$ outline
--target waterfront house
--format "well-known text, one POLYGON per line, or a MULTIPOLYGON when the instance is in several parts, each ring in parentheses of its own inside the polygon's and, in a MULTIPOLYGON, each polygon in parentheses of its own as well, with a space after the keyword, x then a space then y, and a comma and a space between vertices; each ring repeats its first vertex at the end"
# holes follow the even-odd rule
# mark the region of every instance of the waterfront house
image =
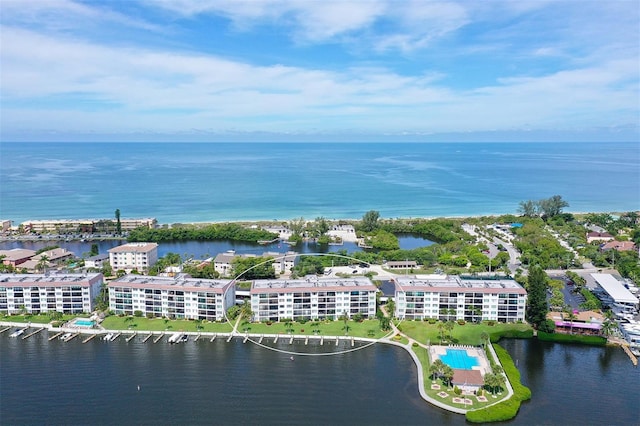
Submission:
POLYGON ((345 314, 349 317, 359 314, 366 318, 374 318, 376 311, 376 302, 375 297, 377 289, 373 283, 366 277, 338 278, 329 278, 312 276, 299 279, 287 279, 257 280, 253 281, 250 292, 251 306, 256 321, 280 321, 284 319, 338 319, 345 314))
POLYGON ((227 309, 235 304, 235 288, 231 280, 196 279, 184 274, 173 277, 150 276, 132 275, 122 276, 108 284, 109 298, 109 309, 117 314, 132 315, 137 311, 148 317, 160 317, 184 319, 194 319, 216 321, 222 320, 227 309))
POLYGON ((99 255, 92 256, 86 259, 85 260, 85 268, 91 268, 100 269, 104 267, 105 262, 109 263, 108 262, 109 258, 109 254, 97 254, 99 255))
POLYGON ((233 261, 237 255, 236 255, 234 250, 230 250, 224 253, 220 253, 213 259, 214 265, 214 270, 222 276, 231 276, 233 269, 233 261))
POLYGON ((15 267, 27 261, 37 254, 34 250, 15 248, 8 250, 0 250, 0 256, 4 265, 12 266, 15 267))
POLYGON ((143 242, 141 243, 130 243, 118 246, 108 250, 109 256, 109 262, 113 271, 123 270, 128 273, 134 270, 141 272, 145 272, 158 261, 158 243, 147 243, 143 242))
POLYGON ((401 276, 394 278, 395 288, 396 317, 403 319, 413 319, 436 318, 443 320, 448 320, 452 319, 469 321, 492 320, 503 322, 524 321, 527 293, 522 286, 512 279, 500 278, 493 279, 485 277, 462 278, 458 276, 438 275, 419 275, 417 276, 401 276))
POLYGON ((272 265, 276 273, 276 274, 291 273, 292 269, 298 262, 298 257, 297 252, 289 251, 284 254, 276 252, 266 252, 262 254, 262 258, 272 257, 273 261, 272 265))
POLYGON ((553 311, 547 314, 547 319, 552 320, 555 325, 556 332, 578 334, 593 334, 597 335, 601 334, 602 326, 604 319, 603 315, 594 311, 573 311, 572 319, 568 313, 553 311))
POLYGON ((0 311, 16 314, 24 311, 35 314, 55 311, 70 314, 75 313, 92 312, 94 308, 93 301, 99 293, 104 278, 101 273, 87 274, 46 273, 48 274, 0 274, 0 311))

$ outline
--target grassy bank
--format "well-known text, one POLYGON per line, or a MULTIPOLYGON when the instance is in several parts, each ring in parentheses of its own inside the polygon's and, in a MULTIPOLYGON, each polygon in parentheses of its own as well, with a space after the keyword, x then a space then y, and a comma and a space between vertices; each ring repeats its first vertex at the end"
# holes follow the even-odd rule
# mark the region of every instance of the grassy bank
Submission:
POLYGON ((607 341, 605 337, 600 336, 580 335, 573 334, 555 333, 547 333, 539 331, 538 330, 537 337, 539 340, 563 343, 576 343, 597 346, 602 346, 606 345, 607 341))
POLYGON ((367 338, 380 338, 390 333, 382 331, 378 320, 365 320, 361 322, 350 321, 347 323, 348 329, 345 329, 345 325, 343 321, 309 321, 304 323, 292 322, 289 324, 285 322, 275 322, 269 325, 266 323, 239 323, 237 330, 239 332, 248 332, 254 334, 287 334, 304 335, 347 336, 367 338))
POLYGON ((108 316, 101 324, 105 329, 114 330, 129 330, 152 331, 184 331, 195 332, 199 331, 206 332, 231 332, 232 328, 228 323, 205 322, 198 322, 190 320, 169 320, 158 318, 150 319, 143 317, 130 317, 108 316))
MULTIPOLYGON (((8 315, 0 316, 0 321, 7 321, 20 323, 24 323, 45 324, 52 322, 52 317, 48 314, 18 315, 8 315)), ((66 321, 70 320, 79 316, 84 317, 88 317, 88 314, 84 315, 76 315, 64 314, 59 317, 54 321, 66 321)))
MULTIPOLYGON (((501 338, 531 338, 533 335, 533 330, 528 324, 522 323, 495 323, 491 326, 487 321, 479 324, 467 323, 463 325, 455 324, 451 333, 452 339, 446 338, 449 343, 479 346, 482 342, 481 336, 484 331, 489 336, 492 342, 496 342, 501 338)), ((441 331, 437 323, 433 324, 423 321, 404 321, 399 324, 398 328, 407 335, 422 343, 439 344, 441 331)), ((445 335, 449 333, 445 330, 441 330, 445 335)))
POLYGON ((474 423, 480 423, 504 421, 514 418, 516 416, 522 402, 531 399, 531 390, 520 383, 520 374, 508 352, 497 344, 493 344, 493 347, 514 391, 514 395, 509 399, 492 406, 472 411, 467 412, 466 417, 467 420, 474 423))

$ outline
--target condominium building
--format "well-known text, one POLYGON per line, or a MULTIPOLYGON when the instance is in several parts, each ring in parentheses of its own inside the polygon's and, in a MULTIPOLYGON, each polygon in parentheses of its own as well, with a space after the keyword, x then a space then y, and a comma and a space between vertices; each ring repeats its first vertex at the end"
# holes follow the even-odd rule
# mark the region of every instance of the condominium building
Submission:
POLYGON ((56 311, 64 313, 74 313, 91 312, 94 306, 93 301, 99 293, 103 280, 103 275, 98 273, 90 274, 69 274, 54 273, 50 274, 0 274, 0 312, 5 312, 13 314, 23 311, 36 314, 40 313, 56 311))
POLYGON ((489 320, 504 322, 512 322, 524 320, 527 295, 526 290, 515 281, 511 279, 500 278, 496 279, 439 275, 428 275, 424 276, 403 276, 395 278, 395 291, 396 317, 406 319, 438 318, 442 320, 449 320, 453 319, 470 321, 489 320))
POLYGON ((377 289, 367 277, 339 278, 329 278, 310 276, 302 279, 254 280, 250 291, 251 305, 255 321, 279 321, 285 319, 336 319, 345 314, 350 317, 360 314, 367 318, 375 317, 376 310, 376 293, 377 289))
POLYGON ((112 271, 123 270, 128 273, 134 270, 141 271, 146 271, 158 261, 158 243, 128 243, 108 250, 109 254, 109 261, 112 271))
MULTIPOLYGON (((70 233, 116 232, 116 219, 55 219, 51 220, 31 220, 22 222, 21 226, 26 231, 36 232, 41 233, 45 232, 70 233)), ((140 227, 144 227, 153 228, 157 227, 157 220, 154 218, 122 218, 120 221, 121 231, 128 231, 140 227)))
POLYGON ((158 317, 207 320, 213 321, 222 320, 227 309, 235 303, 235 288, 231 280, 196 279, 183 274, 175 277, 144 276, 138 275, 127 275, 112 281, 108 284, 109 298, 109 308, 117 314, 133 315, 137 310, 147 317, 158 317))

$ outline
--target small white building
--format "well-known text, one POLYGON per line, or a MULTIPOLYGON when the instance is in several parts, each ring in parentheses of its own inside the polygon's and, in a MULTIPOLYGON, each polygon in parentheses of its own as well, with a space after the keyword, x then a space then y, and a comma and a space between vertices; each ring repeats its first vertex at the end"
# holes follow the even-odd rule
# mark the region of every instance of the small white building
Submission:
POLYGON ((376 301, 375 297, 377 289, 373 283, 366 277, 340 278, 329 278, 310 276, 302 279, 289 279, 257 280, 253 281, 250 292, 252 310, 256 321, 279 321, 285 319, 321 319, 325 318, 336 319, 345 314, 350 318, 359 313, 365 318, 374 318, 376 311, 376 301))
POLYGON ((92 268, 99 269, 103 268, 105 263, 108 263, 109 259, 109 255, 107 254, 97 254, 99 255, 92 256, 86 259, 85 260, 85 268, 92 268))
POLYGON ((276 274, 289 273, 291 272, 293 268, 298 262, 298 254, 292 251, 288 251, 288 252, 284 254, 276 252, 266 252, 261 256, 265 258, 270 257, 274 259, 272 265, 276 273, 276 274))
POLYGON ((214 259, 214 270, 224 277, 232 275, 233 267, 233 261, 237 256, 234 250, 230 250, 223 253, 219 253, 214 259))
POLYGON ((235 287, 231 280, 217 280, 192 278, 184 274, 173 277, 127 275, 112 281, 108 284, 109 298, 109 309, 118 314, 132 315, 137 311, 148 317, 160 317, 186 319, 195 319, 215 321, 222 320, 227 309, 235 304, 235 287))
POLYGON ((115 247, 108 250, 109 254, 109 263, 114 272, 122 269, 128 273, 134 270, 141 272, 145 272, 158 261, 158 243, 140 242, 142 243, 130 243, 115 247))
POLYGON ((463 278, 458 276, 438 275, 425 275, 423 276, 399 276, 394 278, 395 288, 396 317, 403 319, 413 319, 436 318, 447 320, 451 319, 468 321, 491 320, 503 322, 510 322, 523 321, 525 317, 527 291, 513 279, 463 278))
POLYGON ((19 313, 23 309, 30 313, 42 313, 55 311, 65 313, 87 313, 93 311, 93 301, 99 293, 103 280, 103 275, 98 273, 90 274, 73 274, 52 273, 48 274, 0 274, 0 312, 7 312, 11 314, 19 313))

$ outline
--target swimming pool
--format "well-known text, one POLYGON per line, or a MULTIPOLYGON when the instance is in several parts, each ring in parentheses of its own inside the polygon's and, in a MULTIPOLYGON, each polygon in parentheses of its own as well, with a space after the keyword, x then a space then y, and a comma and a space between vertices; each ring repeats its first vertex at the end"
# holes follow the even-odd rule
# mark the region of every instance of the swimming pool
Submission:
POLYGON ((462 349, 447 349, 445 355, 441 355, 439 356, 442 362, 454 369, 470 370, 474 367, 479 365, 477 357, 471 356, 468 355, 466 350, 462 349))
POLYGON ((78 318, 74 320, 73 325, 80 327, 93 327, 95 322, 88 319, 86 319, 78 318))

